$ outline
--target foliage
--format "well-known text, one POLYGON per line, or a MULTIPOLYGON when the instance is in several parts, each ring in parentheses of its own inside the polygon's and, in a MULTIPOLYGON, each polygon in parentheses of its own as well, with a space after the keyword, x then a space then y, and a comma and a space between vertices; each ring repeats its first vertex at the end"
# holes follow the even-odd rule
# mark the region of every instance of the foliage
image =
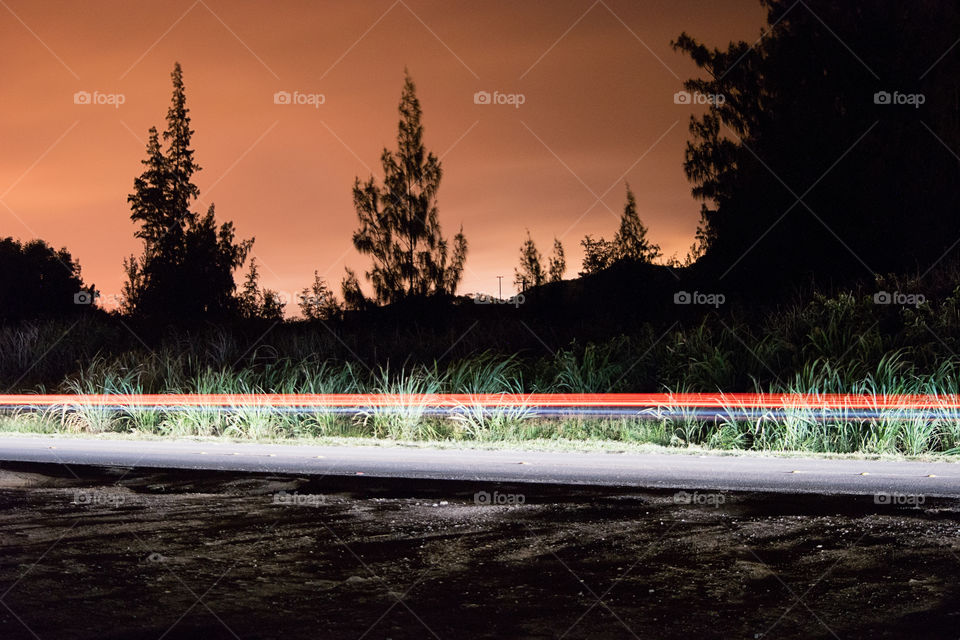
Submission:
POLYGON ((564 249, 562 244, 559 239, 554 238, 553 252, 548 261, 548 273, 550 282, 557 282, 561 281, 566 270, 566 262, 564 249))
POLYGON ((249 319, 263 319, 277 321, 282 321, 284 314, 285 303, 278 292, 260 287, 259 282, 259 270, 255 258, 251 258, 248 273, 245 280, 244 285, 238 298, 240 316, 249 319))
POLYGON ((647 228, 639 218, 635 196, 627 185, 627 201, 621 219, 619 229, 613 240, 614 261, 632 261, 644 263, 651 263, 662 255, 660 247, 647 239, 647 228))
POLYGON ((356 274, 352 269, 346 268, 344 277, 341 282, 341 287, 345 310, 361 310, 366 308, 371 304, 366 298, 362 291, 356 274))
MULTIPOLYGON (((468 399, 473 394, 511 392, 597 392, 637 390, 635 370, 644 376, 668 357, 690 364, 683 379, 664 387, 686 391, 716 391, 714 384, 730 384, 732 380, 695 379, 703 373, 697 363, 710 363, 709 372, 726 371, 733 374, 754 359, 774 357, 783 347, 776 342, 738 351, 738 336, 727 327, 716 331, 702 326, 677 330, 661 340, 655 335, 617 338, 604 343, 574 344, 533 365, 518 358, 488 351, 452 361, 366 368, 355 363, 320 360, 304 346, 300 354, 263 359, 258 349, 245 349, 227 336, 191 337, 148 353, 134 347, 115 356, 93 355, 56 388, 69 393, 402 393, 410 400, 398 409, 375 408, 351 417, 319 409, 299 414, 249 406, 195 412, 146 408, 118 412, 106 406, 68 407, 45 413, 23 413, 1 421, 4 430, 96 432, 119 431, 171 435, 221 435, 254 439, 345 435, 410 440, 460 440, 597 439, 733 449, 915 455, 959 450, 960 416, 946 402, 924 418, 897 409, 869 418, 848 411, 827 415, 820 409, 787 404, 745 419, 732 399, 716 421, 682 413, 670 417, 654 411, 619 419, 578 418, 550 421, 535 418, 528 406, 488 411, 468 399), (426 403, 412 394, 461 393, 469 395, 448 421, 429 416, 426 403)), ((960 392, 960 359, 942 361, 932 370, 921 370, 902 350, 885 353, 876 360, 864 360, 865 355, 808 360, 792 373, 753 388, 778 393, 852 393, 864 396, 926 394, 949 396, 960 392)), ((0 356, 4 362, 22 348, 49 353, 55 360, 63 357, 53 332, 24 326, 19 348, 10 329, 0 331, 0 356)), ((858 302, 825 300, 800 314, 848 315, 858 302)), ((17 355, 20 362, 30 361, 30 352, 17 355)), ((736 331, 745 336, 748 328, 737 326, 736 331)), ((754 362, 754 372, 764 367, 754 362)), ((266 352, 278 352, 271 344, 266 352)))
POLYGON ((878 11, 872 3, 813 0, 798 7, 791 0, 762 0, 770 25, 762 39, 710 49, 684 32, 672 43, 702 70, 702 77, 685 82, 686 92, 697 94, 709 104, 705 114, 691 117, 684 167, 696 197, 704 201, 697 247, 705 250, 704 269, 756 287, 816 281, 850 282, 862 275, 929 267, 957 248, 953 243, 960 234, 960 189, 954 164, 943 151, 960 147, 955 97, 960 58, 943 55, 955 42, 960 25, 960 9, 956 4, 926 0, 910 3, 892 3, 878 11))
POLYGON ((309 289, 304 288, 300 295, 299 307, 304 317, 309 320, 328 320, 338 317, 342 312, 342 305, 339 303, 323 278, 315 270, 313 283, 309 289))
POLYGON ((547 275, 543 268, 541 255, 532 238, 528 229, 526 239, 520 248, 519 266, 514 270, 514 284, 522 291, 546 283, 547 275))
MULTIPOLYGON (((353 200, 360 224, 353 236, 353 244, 358 251, 372 257, 373 265, 365 275, 373 285, 376 302, 381 304, 394 303, 409 297, 423 297, 438 294, 453 295, 461 279, 467 252, 467 241, 461 230, 454 238, 451 248, 442 234, 437 207, 437 194, 442 174, 440 162, 434 154, 426 151, 423 140, 422 112, 413 80, 407 73, 399 107, 400 118, 397 139, 397 152, 383 149, 381 161, 384 176, 382 186, 378 186, 372 176, 365 182, 356 179, 353 189, 353 200)), ((344 290, 344 298, 355 301, 355 292, 344 290)))
POLYGON ((12 238, 1 238, 0 243, 0 322, 15 321, 31 318, 70 315, 89 309, 95 302, 97 292, 93 286, 84 286, 80 273, 80 266, 66 249, 55 250, 40 239, 22 243, 12 238))
POLYGON ((649 264, 663 255, 659 245, 650 242, 647 237, 648 229, 639 218, 636 199, 631 189, 627 186, 627 200, 620 221, 620 226, 612 241, 608 241, 601 237, 595 241, 589 234, 580 242, 585 252, 580 273, 581 276, 598 273, 618 263, 631 262, 649 264))
POLYGON ((580 243, 584 252, 584 256, 581 269, 578 275, 583 276, 598 273, 613 265, 615 252, 613 244, 601 237, 595 240, 588 233, 580 243))
POLYGON ((165 150, 155 127, 149 130, 144 172, 134 182, 134 192, 127 197, 131 207, 131 219, 139 225, 135 235, 145 243, 140 257, 131 256, 123 262, 127 277, 124 287, 124 312, 138 316, 185 320, 206 315, 226 315, 237 311, 233 272, 243 264, 254 240, 236 241, 232 223, 217 224, 212 203, 204 216, 191 210, 192 203, 199 197, 199 190, 193 181, 194 174, 202 169, 194 160, 194 150, 190 147, 192 134, 181 68, 177 62, 172 73, 173 95, 167 117, 167 127, 162 136, 166 146, 165 150))

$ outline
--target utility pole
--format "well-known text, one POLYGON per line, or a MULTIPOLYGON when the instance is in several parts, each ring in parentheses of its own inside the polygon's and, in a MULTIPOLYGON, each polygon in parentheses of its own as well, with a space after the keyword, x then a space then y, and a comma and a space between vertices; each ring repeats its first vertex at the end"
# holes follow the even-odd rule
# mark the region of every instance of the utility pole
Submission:
POLYGON ((502 301, 502 280, 503 276, 501 275, 497 275, 499 276, 496 276, 498 280, 498 299, 502 301))

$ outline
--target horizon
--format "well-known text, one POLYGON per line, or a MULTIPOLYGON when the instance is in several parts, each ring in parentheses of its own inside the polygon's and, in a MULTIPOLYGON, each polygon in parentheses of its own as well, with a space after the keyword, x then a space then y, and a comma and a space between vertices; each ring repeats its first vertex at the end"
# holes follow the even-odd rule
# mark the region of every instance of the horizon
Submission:
MULTIPOLYGON (((292 296, 310 284, 316 269, 336 292, 346 266, 364 273, 369 260, 355 251, 350 238, 358 223, 351 199, 353 178, 382 177, 378 155, 395 144, 397 109, 405 66, 418 86, 427 148, 441 158, 444 172, 438 200, 444 235, 451 238, 462 223, 470 248, 458 293, 497 294, 497 275, 505 278, 504 294, 513 293, 512 274, 527 227, 544 255, 558 236, 567 252, 567 279, 576 276, 583 253, 578 243, 586 235, 612 237, 625 202, 626 182, 636 194, 640 216, 665 257, 683 257, 693 241, 700 207, 681 168, 689 118, 704 108, 673 100, 683 81, 698 74, 694 64, 669 46, 683 30, 713 46, 759 38, 766 14, 755 0, 719 7, 691 0, 676 3, 566 2, 551 5, 551 11, 501 2, 475 7, 399 0, 361 6, 289 4, 271 13, 199 0, 175 4, 99 2, 102 11, 86 11, 68 3, 6 4, 2 13, 9 25, 5 48, 23 61, 5 84, 0 200, 5 220, 0 237, 39 238, 70 251, 106 301, 121 293, 123 257, 141 252, 126 199, 141 168, 148 127, 163 128, 174 61, 182 63, 198 164, 199 212, 215 202, 218 221, 234 221, 238 238, 256 237, 253 253, 260 267, 263 286, 292 296)), ((298 315, 295 299, 287 302, 286 315, 298 315)))

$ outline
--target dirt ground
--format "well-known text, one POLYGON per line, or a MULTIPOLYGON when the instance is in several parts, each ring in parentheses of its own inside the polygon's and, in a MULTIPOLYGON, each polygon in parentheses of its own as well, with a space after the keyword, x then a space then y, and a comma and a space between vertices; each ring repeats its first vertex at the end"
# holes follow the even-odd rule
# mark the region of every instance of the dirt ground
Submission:
POLYGON ((242 474, 3 464, 0 474, 0 633, 3 639, 279 638, 810 638, 960 638, 960 503, 928 500, 919 505, 876 505, 873 498, 700 493, 461 483, 386 481, 369 478, 304 478, 242 474))

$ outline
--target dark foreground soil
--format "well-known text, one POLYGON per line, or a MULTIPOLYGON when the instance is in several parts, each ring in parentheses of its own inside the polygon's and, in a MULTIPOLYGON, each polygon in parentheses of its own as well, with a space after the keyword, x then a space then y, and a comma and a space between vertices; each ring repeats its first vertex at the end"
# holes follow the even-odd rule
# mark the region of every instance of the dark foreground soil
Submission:
POLYGON ((678 497, 667 491, 384 481, 367 478, 316 479, 232 474, 5 464, 0 479, 0 639, 133 638, 703 638, 959 638, 960 629, 960 504, 928 500, 919 506, 876 506, 872 497, 789 496, 764 494, 697 494, 678 497))

